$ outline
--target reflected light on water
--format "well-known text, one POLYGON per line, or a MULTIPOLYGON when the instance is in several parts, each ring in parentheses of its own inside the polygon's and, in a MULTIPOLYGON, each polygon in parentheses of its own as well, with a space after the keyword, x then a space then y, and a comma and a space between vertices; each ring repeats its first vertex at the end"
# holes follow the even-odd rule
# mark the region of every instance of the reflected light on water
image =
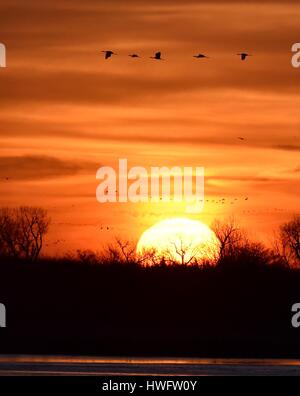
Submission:
POLYGON ((45 356, 39 355, 35 356, 29 355, 0 355, 0 363, 34 363, 73 364, 124 364, 128 365, 132 364, 149 365, 206 365, 243 365, 266 366, 300 366, 300 360, 296 359, 236 359, 230 358, 226 359, 216 358, 147 358, 113 357, 66 356, 45 356))

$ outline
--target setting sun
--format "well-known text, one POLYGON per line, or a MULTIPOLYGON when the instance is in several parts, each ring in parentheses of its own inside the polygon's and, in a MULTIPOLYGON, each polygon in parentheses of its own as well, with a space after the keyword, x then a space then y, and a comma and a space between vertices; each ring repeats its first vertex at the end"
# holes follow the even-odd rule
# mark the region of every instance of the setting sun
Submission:
POLYGON ((191 264, 196 261, 213 260, 218 256, 218 239, 212 230, 206 225, 198 221, 185 218, 173 218, 160 221, 145 231, 140 238, 137 247, 137 253, 142 254, 148 251, 154 251, 156 256, 163 257, 170 262, 184 264, 191 264))

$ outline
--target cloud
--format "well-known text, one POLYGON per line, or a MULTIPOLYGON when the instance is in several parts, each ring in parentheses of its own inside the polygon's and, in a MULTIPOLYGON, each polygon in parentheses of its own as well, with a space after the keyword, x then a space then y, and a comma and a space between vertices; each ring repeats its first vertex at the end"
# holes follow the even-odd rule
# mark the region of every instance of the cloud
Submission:
POLYGON ((118 65, 119 71, 115 72, 104 71, 99 65, 99 72, 61 71, 40 71, 25 69, 7 75, 1 82, 1 93, 0 101, 2 105, 28 103, 89 104, 115 105, 122 104, 127 106, 131 104, 146 105, 163 102, 168 99, 174 102, 178 101, 175 95, 185 95, 193 93, 201 95, 206 92, 219 92, 233 90, 267 93, 288 94, 298 97, 298 75, 289 70, 289 73, 281 71, 271 65, 260 68, 252 65, 242 71, 232 56, 232 65, 225 67, 216 63, 212 65, 202 65, 199 74, 199 64, 195 64, 192 58, 186 60, 189 76, 180 69, 174 71, 174 66, 169 70, 169 65, 149 69, 149 65, 140 64, 140 73, 136 73, 136 65, 125 64, 127 72, 123 72, 124 68, 121 61, 118 65), (145 71, 141 72, 144 66, 145 71))
POLYGON ((200 40, 202 45, 213 45, 217 51, 240 43, 245 46, 258 47, 265 52, 277 48, 288 39, 297 36, 299 8, 296 1, 286 1, 283 6, 280 1, 251 1, 246 3, 241 1, 206 1, 192 0, 188 1, 178 0, 130 0, 125 2, 121 0, 106 1, 97 0, 81 2, 75 0, 55 2, 47 0, 41 5, 39 1, 33 0, 25 2, 5 0, 1 2, 2 20, 2 36, 13 43, 13 47, 29 52, 38 46, 42 54, 53 46, 70 44, 74 48, 83 43, 87 46, 89 43, 106 44, 118 44, 123 46, 127 43, 138 44, 142 42, 146 46, 151 42, 169 47, 173 43, 177 48, 184 44, 190 43, 197 46, 200 40))
POLYGON ((222 148, 229 147, 248 149, 260 149, 296 152, 300 150, 300 146, 294 143, 286 144, 285 141, 294 141, 293 134, 295 127, 282 124, 261 125, 248 123, 244 125, 231 123, 204 122, 205 128, 200 128, 203 123, 200 119, 193 120, 179 117, 150 119, 145 116, 139 120, 127 118, 101 120, 100 126, 98 121, 88 130, 84 123, 85 119, 79 123, 78 121, 58 122, 51 119, 39 120, 28 118, 3 118, 0 125, 0 137, 7 137, 13 135, 20 138, 30 136, 34 138, 66 138, 73 141, 78 140, 78 145, 82 140, 91 142, 96 141, 106 143, 120 143, 164 145, 168 146, 185 145, 196 146, 204 148, 209 146, 222 148), (185 130, 185 134, 171 133, 174 124, 185 130), (241 134, 246 137, 246 141, 241 141, 236 138, 241 134), (207 132, 209 126, 215 128, 215 133, 207 132), (282 136, 281 131, 285 129, 286 135, 282 136), (274 131, 279 132, 274 137, 274 131), (290 137, 286 134, 290 131, 290 137))
POLYGON ((24 180, 47 179, 74 175, 84 170, 91 169, 96 169, 96 165, 85 163, 77 163, 48 156, 34 156, 12 156, 0 157, 0 179, 9 180, 24 180))
POLYGON ((300 151, 300 146, 298 145, 294 145, 283 144, 279 145, 276 145, 272 147, 279 150, 290 151, 300 151))

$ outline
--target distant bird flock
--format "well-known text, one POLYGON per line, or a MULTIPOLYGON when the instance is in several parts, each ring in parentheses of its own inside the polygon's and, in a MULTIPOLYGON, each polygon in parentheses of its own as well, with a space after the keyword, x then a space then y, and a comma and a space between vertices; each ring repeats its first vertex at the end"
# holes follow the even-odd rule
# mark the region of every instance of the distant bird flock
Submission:
MULTIPOLYGON (((104 54, 105 59, 108 59, 115 55, 119 55, 114 52, 110 50, 105 50, 101 52, 105 53, 104 54)), ((166 60, 162 58, 162 53, 160 52, 156 52, 154 55, 154 56, 149 57, 150 59, 159 60, 159 61, 164 60, 166 60)), ((243 52, 241 53, 235 54, 240 57, 241 61, 245 61, 247 58, 248 57, 253 55, 243 52)), ((204 54, 200 53, 196 55, 193 55, 194 58, 201 59, 210 58, 204 54)), ((140 58, 142 57, 135 53, 127 55, 132 58, 140 58)))

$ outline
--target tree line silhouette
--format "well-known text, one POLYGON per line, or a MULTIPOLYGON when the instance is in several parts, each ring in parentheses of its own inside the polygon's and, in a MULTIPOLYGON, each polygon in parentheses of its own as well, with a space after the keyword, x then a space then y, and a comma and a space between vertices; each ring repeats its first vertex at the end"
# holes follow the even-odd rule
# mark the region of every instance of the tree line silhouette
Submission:
MULTIPOLYGON (((129 241, 124 241, 120 238, 116 238, 114 243, 110 243, 102 252, 98 253, 88 250, 77 251, 77 258, 80 262, 97 264, 113 262, 143 265, 192 265, 196 266, 244 264, 251 261, 254 265, 263 264, 269 265, 273 264, 291 268, 300 266, 300 216, 296 214, 293 218, 280 226, 275 236, 272 248, 266 248, 262 243, 251 241, 232 216, 224 220, 215 220, 211 226, 219 242, 218 254, 214 257, 198 260, 196 251, 191 253, 188 242, 181 240, 175 247, 177 258, 165 252, 164 254, 156 252, 155 248, 145 251, 141 254, 137 254, 135 244, 129 241), (184 260, 188 253, 188 260, 184 260)), ((30 261, 37 261, 42 250, 45 237, 49 229, 50 221, 47 211, 39 207, 29 207, 7 208, 0 208, 0 257, 23 259, 30 261)))

